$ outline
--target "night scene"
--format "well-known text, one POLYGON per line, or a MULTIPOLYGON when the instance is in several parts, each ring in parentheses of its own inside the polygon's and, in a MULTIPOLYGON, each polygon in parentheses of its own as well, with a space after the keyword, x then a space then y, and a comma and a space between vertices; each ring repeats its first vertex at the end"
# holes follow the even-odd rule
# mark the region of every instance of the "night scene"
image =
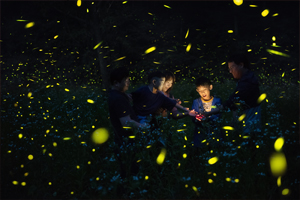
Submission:
POLYGON ((131 1, 69 0, 65 1, 0 1, 1 17, 0 53, 1 75, 1 199, 300 199, 299 74, 299 1, 249 1, 243 0, 205 1, 131 1))

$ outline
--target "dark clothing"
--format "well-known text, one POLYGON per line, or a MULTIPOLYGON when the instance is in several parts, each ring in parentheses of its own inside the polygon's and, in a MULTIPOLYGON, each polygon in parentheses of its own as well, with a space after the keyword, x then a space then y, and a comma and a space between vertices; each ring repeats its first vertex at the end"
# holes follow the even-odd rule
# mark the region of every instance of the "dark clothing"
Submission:
POLYGON ((234 104, 236 102, 236 98, 239 102, 239 100, 244 101, 246 105, 245 105, 244 109, 248 109, 251 108, 258 106, 258 105, 257 101, 260 95, 259 84, 258 78, 254 75, 254 73, 255 72, 249 71, 241 77, 242 78, 238 80, 236 88, 234 92, 229 98, 222 106, 227 107, 231 109, 231 110, 235 110, 236 108, 234 104))
POLYGON ((130 131, 123 129, 123 127, 120 121, 120 118, 130 115, 130 118, 137 121, 137 118, 132 107, 131 106, 128 97, 125 93, 115 90, 110 90, 109 92, 108 103, 110 118, 116 136, 128 136, 130 135, 130 131))
POLYGON ((138 168, 135 157, 136 152, 135 149, 135 144, 133 139, 128 138, 133 132, 129 129, 124 129, 120 121, 120 118, 130 115, 130 118, 137 121, 137 118, 131 106, 127 95, 124 93, 117 90, 109 90, 108 103, 110 118, 113 128, 115 134, 114 140, 116 145, 114 149, 114 152, 120 165, 121 174, 121 178, 128 177, 129 173, 134 174, 138 173, 138 168), (126 157, 132 158, 132 161, 126 161, 126 157), (130 172, 127 172, 128 165, 130 169, 130 172), (123 139, 127 138, 126 140, 123 139))
MULTIPOLYGON (((213 131, 217 129, 215 122, 220 116, 220 114, 216 114, 208 117, 209 118, 205 120, 205 122, 198 121, 195 117, 192 117, 192 121, 193 121, 195 125, 194 133, 194 137, 193 139, 195 148, 196 147, 203 147, 203 145, 202 141, 207 138, 211 137, 213 131), (203 123, 205 123, 210 126, 203 126, 202 122, 203 123)), ((207 111, 206 109, 208 109, 208 111, 212 110, 213 110, 216 105, 221 105, 221 99, 217 97, 213 97, 213 99, 212 100, 203 102, 200 96, 200 98, 194 100, 193 102, 192 109, 194 109, 198 113, 207 111), (206 107, 203 103, 207 103, 206 107)), ((215 134, 216 136, 221 138, 223 140, 223 136, 221 132, 215 134)))
POLYGON ((148 86, 143 86, 134 92, 132 92, 133 105, 133 109, 136 114, 136 115, 143 116, 154 115, 156 111, 160 108, 164 108, 171 111, 175 106, 176 104, 176 100, 172 100, 164 95, 160 92, 155 93, 154 95, 150 90, 148 86))

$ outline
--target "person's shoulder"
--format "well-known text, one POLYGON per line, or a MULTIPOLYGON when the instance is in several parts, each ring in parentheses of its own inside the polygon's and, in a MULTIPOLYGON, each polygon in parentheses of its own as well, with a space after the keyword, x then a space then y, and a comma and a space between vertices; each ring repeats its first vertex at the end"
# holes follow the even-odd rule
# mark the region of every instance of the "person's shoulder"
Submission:
POLYGON ((127 98, 126 94, 116 90, 111 90, 109 91, 108 100, 111 101, 120 100, 125 98, 125 99, 127 98))

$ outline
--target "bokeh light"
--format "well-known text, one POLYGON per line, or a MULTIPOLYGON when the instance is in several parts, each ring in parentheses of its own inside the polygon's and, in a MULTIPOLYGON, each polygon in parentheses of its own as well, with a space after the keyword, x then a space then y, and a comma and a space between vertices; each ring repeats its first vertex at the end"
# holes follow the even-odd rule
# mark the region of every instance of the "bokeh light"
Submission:
POLYGON ((107 141, 109 137, 109 133, 107 129, 105 128, 99 128, 97 129, 93 132, 91 137, 93 142, 96 144, 101 144, 107 141))

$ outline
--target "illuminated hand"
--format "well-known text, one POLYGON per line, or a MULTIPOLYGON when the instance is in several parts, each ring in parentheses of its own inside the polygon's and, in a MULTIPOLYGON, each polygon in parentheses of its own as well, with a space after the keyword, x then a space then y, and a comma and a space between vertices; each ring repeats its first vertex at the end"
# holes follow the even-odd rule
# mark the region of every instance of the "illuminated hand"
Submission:
POLYGON ((189 113, 189 116, 194 117, 196 117, 197 113, 198 114, 194 109, 190 111, 189 111, 188 115, 189 113))
POLYGON ((180 104, 182 103, 180 99, 176 99, 176 101, 179 105, 180 104))

